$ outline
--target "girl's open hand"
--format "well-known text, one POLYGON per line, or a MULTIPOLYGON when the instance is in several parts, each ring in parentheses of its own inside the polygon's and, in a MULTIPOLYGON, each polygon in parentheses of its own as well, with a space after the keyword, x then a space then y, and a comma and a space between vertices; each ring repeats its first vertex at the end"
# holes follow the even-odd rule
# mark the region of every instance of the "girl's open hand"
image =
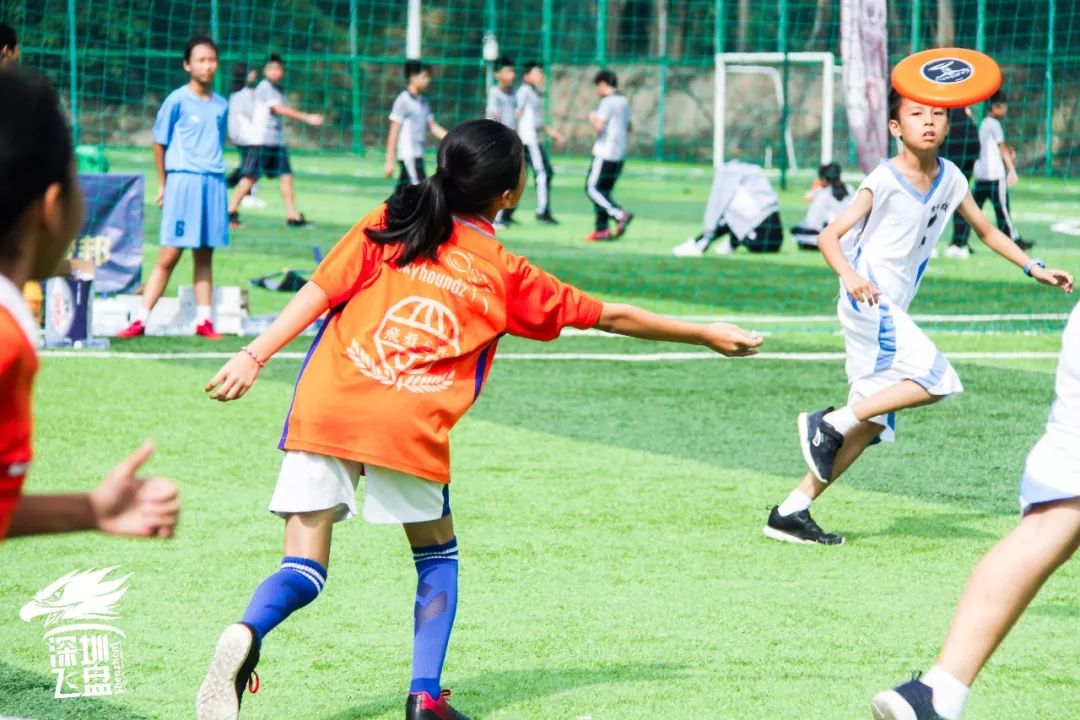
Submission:
POLYGON ((1031 276, 1041 283, 1054 287, 1059 287, 1066 293, 1072 293, 1074 286, 1074 280, 1072 275, 1062 270, 1054 269, 1046 269, 1036 266, 1031 269, 1031 276))

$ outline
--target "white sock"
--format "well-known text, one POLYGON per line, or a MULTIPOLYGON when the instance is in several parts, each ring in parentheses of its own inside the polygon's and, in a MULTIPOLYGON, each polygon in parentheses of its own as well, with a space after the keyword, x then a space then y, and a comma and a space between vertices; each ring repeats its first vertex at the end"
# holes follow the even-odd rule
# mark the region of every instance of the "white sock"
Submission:
POLYGON ((151 310, 143 306, 137 308, 134 314, 134 320, 145 324, 147 320, 151 310))
POLYGON ((797 489, 792 492, 778 508, 779 515, 786 516, 811 508, 812 499, 801 490, 797 489))
POLYGON ((211 307, 208 305, 196 305, 196 324, 201 324, 206 321, 209 321, 211 317, 211 307))
POLYGON ((936 712, 947 720, 959 720, 967 700, 970 688, 945 670, 935 665, 921 678, 921 682, 932 688, 933 692, 932 703, 936 712))
POLYGON ((822 421, 827 422, 842 435, 845 436, 852 430, 860 424, 860 422, 849 405, 825 414, 822 421))

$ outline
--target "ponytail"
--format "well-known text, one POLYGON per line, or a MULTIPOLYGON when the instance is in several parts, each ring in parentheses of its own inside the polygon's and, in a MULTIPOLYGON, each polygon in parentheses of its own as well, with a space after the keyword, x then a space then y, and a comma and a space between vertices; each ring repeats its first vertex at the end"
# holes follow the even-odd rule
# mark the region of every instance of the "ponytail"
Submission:
POLYGON ((839 201, 843 200, 849 193, 848 188, 841 178, 842 167, 835 163, 829 163, 819 167, 819 178, 824 181, 830 186, 834 198, 839 201))
POLYGON ((398 267, 404 267, 420 257, 436 260, 438 247, 449 240, 452 230, 453 219, 444 184, 445 178, 441 169, 417 185, 403 187, 393 194, 387 202, 386 223, 383 229, 369 229, 365 232, 371 241, 381 244, 400 244, 400 249, 394 259, 398 267))
POLYGON ((515 192, 520 183, 524 162, 523 146, 516 132, 497 122, 489 120, 473 120, 460 124, 448 132, 439 145, 437 172, 417 185, 402 187, 387 200, 385 226, 377 229, 369 228, 364 232, 371 241, 380 244, 399 244, 399 250, 393 260, 399 268, 422 258, 437 260, 439 248, 453 236, 453 214, 476 215, 486 210, 506 191, 515 192))

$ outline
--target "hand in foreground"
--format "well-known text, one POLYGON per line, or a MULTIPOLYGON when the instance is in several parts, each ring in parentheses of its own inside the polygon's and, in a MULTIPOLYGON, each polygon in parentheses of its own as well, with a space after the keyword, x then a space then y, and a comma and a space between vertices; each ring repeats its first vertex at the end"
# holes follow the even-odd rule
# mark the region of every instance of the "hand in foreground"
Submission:
POLYGON ((1061 288, 1064 292, 1068 294, 1072 293, 1074 286, 1074 280, 1072 275, 1062 270, 1056 269, 1046 269, 1036 266, 1031 269, 1031 276, 1042 284, 1061 288))
POLYGON ((223 402, 238 399, 248 391, 257 378, 260 368, 253 358, 244 352, 238 352, 229 360, 225 364, 204 388, 204 392, 210 392, 210 399, 219 400, 223 402))
POLYGON ((706 327, 704 331, 704 344, 714 351, 730 357, 739 357, 755 355, 763 341, 761 336, 744 330, 732 324, 724 323, 715 323, 706 327))
POLYGON ((90 502, 98 529, 107 533, 124 536, 169 538, 173 536, 181 507, 176 486, 170 481, 161 477, 144 478, 136 474, 142 464, 148 460, 154 451, 154 445, 148 442, 112 469, 98 487, 90 493, 90 502))

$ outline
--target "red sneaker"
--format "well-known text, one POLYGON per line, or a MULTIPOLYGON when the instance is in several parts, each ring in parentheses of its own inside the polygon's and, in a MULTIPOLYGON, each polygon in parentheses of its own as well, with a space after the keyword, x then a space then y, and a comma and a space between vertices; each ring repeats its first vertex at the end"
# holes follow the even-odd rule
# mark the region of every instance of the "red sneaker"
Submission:
POLYGON ((205 320, 195 328, 195 334, 202 337, 213 340, 220 340, 223 336, 216 332, 211 321, 209 320, 205 320))
POLYGON ((145 334, 146 328, 143 322, 139 320, 134 320, 128 327, 118 332, 115 336, 116 338, 125 339, 141 336, 145 334))
POLYGON ((595 230, 584 238, 586 242, 597 242, 613 240, 615 237, 609 229, 605 229, 601 230, 595 230))
POLYGON ((427 692, 413 693, 409 694, 406 705, 406 720, 469 720, 469 718, 452 707, 446 699, 451 694, 449 690, 443 689, 438 699, 434 699, 427 692))

